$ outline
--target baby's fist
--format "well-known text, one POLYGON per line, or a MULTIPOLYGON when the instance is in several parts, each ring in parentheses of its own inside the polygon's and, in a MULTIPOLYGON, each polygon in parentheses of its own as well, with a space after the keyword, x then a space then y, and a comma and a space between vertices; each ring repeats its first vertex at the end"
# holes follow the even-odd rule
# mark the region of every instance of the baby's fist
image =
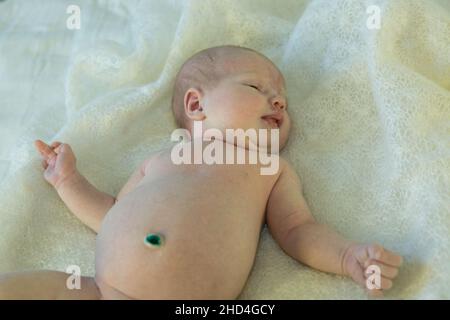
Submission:
POLYGON ((58 142, 54 142, 49 146, 41 140, 35 140, 35 146, 41 155, 42 159, 42 165, 45 170, 44 173, 44 177, 51 185, 57 189, 61 184, 63 182, 74 176, 77 171, 76 168, 76 158, 69 144, 58 142))
POLYGON ((368 289, 371 296, 382 296, 382 291, 390 289, 393 284, 393 280, 398 274, 398 269, 401 265, 403 261, 402 257, 388 250, 377 244, 362 245, 360 244, 355 244, 348 247, 344 255, 342 265, 344 274, 349 276, 355 281, 367 289, 368 289))

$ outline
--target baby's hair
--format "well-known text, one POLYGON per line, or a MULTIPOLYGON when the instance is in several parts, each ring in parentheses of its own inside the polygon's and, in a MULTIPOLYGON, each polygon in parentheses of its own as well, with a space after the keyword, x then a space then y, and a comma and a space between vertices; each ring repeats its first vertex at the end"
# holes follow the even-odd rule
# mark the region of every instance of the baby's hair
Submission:
POLYGON ((214 88, 226 72, 223 64, 225 53, 236 53, 250 51, 264 57, 261 53, 249 48, 232 45, 224 45, 208 48, 200 51, 196 53, 183 63, 175 78, 172 99, 171 103, 172 109, 177 126, 183 128, 187 128, 188 123, 188 119, 185 114, 184 107, 184 96, 187 90, 192 87, 202 90, 214 88))

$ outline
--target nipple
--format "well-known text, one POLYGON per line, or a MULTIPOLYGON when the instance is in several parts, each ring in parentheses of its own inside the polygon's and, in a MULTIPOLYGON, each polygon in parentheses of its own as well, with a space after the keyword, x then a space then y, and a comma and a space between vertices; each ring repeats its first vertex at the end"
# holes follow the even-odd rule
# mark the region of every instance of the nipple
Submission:
POLYGON ((150 246, 148 247, 156 248, 160 247, 164 245, 164 237, 162 234, 156 233, 148 233, 144 240, 145 245, 150 246))

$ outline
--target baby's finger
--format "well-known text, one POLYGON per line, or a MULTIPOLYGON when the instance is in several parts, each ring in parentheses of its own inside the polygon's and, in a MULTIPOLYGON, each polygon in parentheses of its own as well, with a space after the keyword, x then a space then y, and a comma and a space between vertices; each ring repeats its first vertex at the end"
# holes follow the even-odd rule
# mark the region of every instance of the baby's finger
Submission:
MULTIPOLYGON (((384 264, 378 261, 370 260, 369 260, 366 266, 366 268, 370 266, 373 265, 375 265, 380 268, 380 274, 389 279, 391 279, 395 278, 398 274, 398 269, 394 267, 387 265, 384 264)), ((370 276, 371 275, 370 271, 368 274, 367 269, 366 269, 365 276, 366 278, 370 276)))
POLYGON ((386 290, 388 290, 392 288, 393 284, 392 280, 389 279, 382 276, 381 279, 381 289, 386 290))
POLYGON ((56 157, 52 157, 52 158, 48 160, 48 165, 51 166, 55 166, 56 162, 56 157))
POLYGON ((393 285, 393 284, 392 280, 378 274, 369 274, 371 277, 365 280, 367 289, 376 289, 389 290, 393 285))
POLYGON ((369 248, 369 257, 372 259, 380 261, 391 266, 397 267, 401 266, 401 265, 403 261, 402 257, 386 249, 379 245, 374 245, 370 247, 369 248))
POLYGON ((383 298, 384 294, 383 296, 383 291, 379 289, 371 289, 373 290, 368 289, 366 290, 368 294, 371 298, 383 298))
POLYGON ((60 146, 62 143, 58 141, 56 141, 52 143, 50 147, 57 153, 59 153, 59 150, 60 146))
POLYGON ((363 270, 360 268, 358 268, 358 270, 353 271, 351 275, 352 279, 356 282, 361 286, 365 288, 366 288, 366 279, 365 279, 363 270))
POLYGON ((55 156, 56 156, 56 154, 47 144, 40 140, 36 140, 34 143, 35 146, 41 154, 42 155, 47 158, 51 158, 55 156))
POLYGON ((41 163, 44 169, 47 169, 48 165, 47 161, 46 160, 42 160, 41 163))
POLYGON ((403 258, 401 256, 394 253, 386 249, 384 249, 381 254, 378 260, 385 264, 396 267, 400 267, 401 266, 403 262, 403 258))

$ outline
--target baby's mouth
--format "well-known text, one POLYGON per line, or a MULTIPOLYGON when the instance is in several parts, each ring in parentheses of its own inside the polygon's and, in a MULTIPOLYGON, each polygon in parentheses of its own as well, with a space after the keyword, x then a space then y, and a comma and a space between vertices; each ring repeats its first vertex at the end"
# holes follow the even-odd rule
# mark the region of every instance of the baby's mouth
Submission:
POLYGON ((281 126, 283 119, 283 118, 282 114, 276 113, 278 114, 273 114, 260 117, 265 121, 273 128, 278 128, 281 126))

